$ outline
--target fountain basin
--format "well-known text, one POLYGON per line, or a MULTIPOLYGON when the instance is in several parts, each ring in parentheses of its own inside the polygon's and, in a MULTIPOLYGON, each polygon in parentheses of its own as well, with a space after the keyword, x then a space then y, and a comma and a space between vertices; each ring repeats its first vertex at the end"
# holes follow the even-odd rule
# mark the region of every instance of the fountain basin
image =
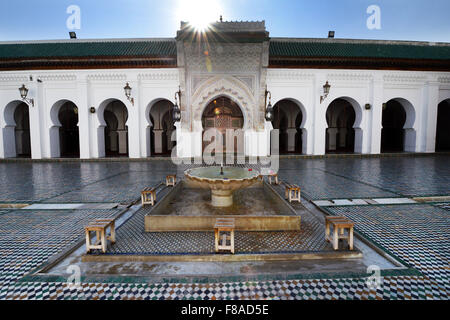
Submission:
POLYGON ((188 183, 193 187, 207 189, 211 189, 211 205, 215 207, 228 207, 233 205, 233 192, 236 190, 248 187, 256 183, 260 175, 258 171, 240 167, 223 167, 223 174, 221 174, 221 167, 214 166, 212 167, 200 167, 186 170, 184 173, 188 183))

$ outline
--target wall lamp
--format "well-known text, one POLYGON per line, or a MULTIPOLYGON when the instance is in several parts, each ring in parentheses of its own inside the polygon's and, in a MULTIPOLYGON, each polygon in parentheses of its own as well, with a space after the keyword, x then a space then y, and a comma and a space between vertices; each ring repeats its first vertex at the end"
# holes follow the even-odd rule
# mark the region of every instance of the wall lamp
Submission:
POLYGON ((327 80, 326 83, 323 87, 323 96, 320 97, 320 103, 322 103, 327 97, 329 93, 330 89, 331 86, 329 84, 327 80))
POLYGON ((125 88, 124 86, 125 95, 129 101, 130 101, 133 106, 134 106, 134 99, 135 98, 131 97, 131 93, 132 89, 129 85, 129 84, 127 81, 125 88))
POLYGON ((178 99, 180 102, 180 106, 181 104, 181 90, 179 86, 179 90, 176 92, 175 93, 175 104, 173 107, 173 115, 172 113, 173 121, 175 122, 179 122, 181 119, 181 111, 179 106, 178 105, 178 99))
POLYGON ((23 101, 24 101, 29 104, 31 104, 34 108, 34 99, 32 98, 27 98, 28 90, 23 83, 22 87, 19 88, 19 91, 23 101))
POLYGON ((269 97, 268 103, 265 112, 265 117, 266 121, 272 121, 273 119, 273 108, 271 104, 271 92, 267 90, 267 88, 266 86, 265 93, 265 106, 267 102, 267 97, 269 97))

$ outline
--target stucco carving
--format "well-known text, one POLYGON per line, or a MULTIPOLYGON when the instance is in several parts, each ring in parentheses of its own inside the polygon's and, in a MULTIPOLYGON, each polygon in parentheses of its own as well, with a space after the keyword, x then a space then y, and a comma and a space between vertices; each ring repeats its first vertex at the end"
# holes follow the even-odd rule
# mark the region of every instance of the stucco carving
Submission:
POLYGON ((10 74, 12 75, 6 75, 0 76, 0 81, 3 82, 26 82, 29 80, 28 76, 24 75, 16 75, 10 74))
POLYGON ((87 76, 87 79, 91 81, 111 81, 120 80, 125 81, 127 77, 126 78, 126 74, 91 74, 87 76))
POLYGON ((244 117, 244 129, 251 128, 253 127, 253 122, 252 110, 255 109, 255 102, 253 97, 246 85, 239 80, 233 77, 213 77, 203 83, 195 92, 192 97, 192 103, 191 105, 193 117, 193 121, 201 121, 202 114, 204 109, 209 102, 216 97, 222 95, 227 96, 236 102, 241 107, 244 117))
POLYGON ((160 71, 156 72, 142 73, 138 74, 138 79, 141 80, 178 80, 179 76, 179 73, 177 69, 173 69, 175 70, 160 71))
POLYGON ((186 56, 186 66, 188 70, 195 71, 212 73, 217 72, 239 72, 248 71, 259 72, 261 56, 263 48, 262 48, 261 44, 229 44, 219 43, 209 47, 200 47, 194 44, 187 43, 184 48, 186 56))
POLYGON ((310 80, 314 79, 314 74, 310 73, 305 73, 304 71, 290 70, 268 70, 267 73, 267 78, 271 80, 294 80, 292 81, 299 80, 310 80))

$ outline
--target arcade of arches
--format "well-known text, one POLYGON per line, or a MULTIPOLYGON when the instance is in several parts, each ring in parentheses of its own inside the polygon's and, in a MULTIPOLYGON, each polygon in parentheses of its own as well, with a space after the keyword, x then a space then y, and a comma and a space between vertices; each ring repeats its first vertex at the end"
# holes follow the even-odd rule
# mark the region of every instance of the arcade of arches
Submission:
POLYGON ((211 140, 203 139, 203 151, 209 145, 214 146, 214 151, 219 150, 225 153, 233 153, 244 154, 244 136, 240 133, 244 123, 244 118, 240 107, 233 101, 229 98, 224 96, 220 96, 209 103, 202 113, 203 138, 206 130, 213 128, 217 129, 222 138, 222 145, 216 145, 216 137, 211 137, 211 140), (227 136, 227 129, 233 129, 233 136, 227 136), (227 141, 227 139, 233 139, 233 141, 227 141))
POLYGON ((326 153, 337 153, 341 152, 350 153, 354 152, 355 148, 355 130, 353 126, 355 122, 356 116, 354 109, 350 102, 341 98, 338 98, 331 103, 328 108, 326 114, 326 119, 328 127, 326 130, 326 153))
POLYGON ((285 154, 292 153, 301 154, 303 146, 302 138, 302 129, 300 128, 303 118, 302 112, 299 106, 293 101, 285 99, 276 103, 273 109, 274 115, 272 122, 273 129, 279 129, 279 154, 285 154))
MULTIPOLYGON (((395 98, 382 105, 381 152, 396 152, 413 151, 415 144, 415 133, 413 127, 415 118, 413 106, 405 99, 395 98)), ((326 153, 349 152, 355 152, 359 140, 355 136, 355 106, 346 98, 338 98, 330 103, 326 112, 327 127, 326 132, 326 153)), ((51 135, 51 157, 80 157, 80 150, 78 122, 78 107, 68 99, 56 103, 51 112, 53 124, 51 135)), ((274 104, 274 117, 272 123, 274 129, 279 129, 279 154, 304 153, 306 144, 302 124, 305 118, 304 109, 291 99, 284 99, 274 104)), ((3 130, 5 157, 31 157, 30 118, 30 106, 20 101, 13 101, 6 105, 4 113, 5 126, 3 130)), ((235 134, 233 150, 226 146, 226 129, 243 129, 244 117, 239 105, 226 96, 219 96, 208 104, 202 115, 203 134, 209 128, 217 128, 223 139, 223 152, 240 153, 244 146, 244 137, 235 134)), ((169 155, 176 144, 172 139, 172 133, 176 130, 172 118, 173 103, 168 100, 161 99, 149 107, 148 119, 151 124, 148 128, 148 139, 150 156, 169 155)), ((124 103, 118 100, 110 100, 103 109, 105 154, 107 157, 128 156, 129 143, 127 122, 128 112, 124 103)), ((437 111, 436 136, 436 151, 450 151, 450 98, 439 103, 437 111)), ((213 141, 203 141, 203 149, 213 141)))

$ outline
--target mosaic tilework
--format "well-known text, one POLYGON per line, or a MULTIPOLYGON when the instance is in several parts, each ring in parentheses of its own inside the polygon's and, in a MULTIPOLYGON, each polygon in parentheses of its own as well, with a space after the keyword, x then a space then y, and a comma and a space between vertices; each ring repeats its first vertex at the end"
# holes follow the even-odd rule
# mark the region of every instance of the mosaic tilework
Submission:
POLYGON ((364 278, 320 279, 243 282, 225 282, 202 284, 169 283, 151 284, 117 283, 83 283, 80 289, 69 288, 66 283, 42 282, 31 282, 18 284, 0 288, 0 299, 26 299, 39 300, 43 299, 62 300, 87 299, 110 300, 256 300, 294 300, 301 299, 308 300, 317 299, 324 300, 347 299, 402 299, 449 299, 433 283, 417 276, 384 277, 381 289, 370 289, 366 286, 364 278))
POLYGON ((13 281, 18 279, 31 270, 46 261, 52 256, 71 246, 81 239, 83 234, 83 227, 90 221, 97 218, 105 218, 112 217, 118 214, 119 210, 12 210, 0 215, 0 285, 13 281))
MULTIPOLYGON (((123 239, 110 247, 110 254, 130 254, 143 253, 150 254, 173 253, 214 253, 214 232, 175 232, 153 233, 145 232, 144 225, 144 217, 152 208, 148 206, 136 212, 124 225, 117 229, 117 238, 123 239)), ((290 252, 301 251, 317 251, 332 250, 331 245, 324 240, 324 226, 315 218, 309 214, 304 214, 302 217, 302 232, 236 232, 235 237, 236 253, 286 251, 290 252)))
POLYGON ((80 202, 84 203, 91 202, 117 202, 128 203, 140 198, 140 191, 145 187, 155 185, 165 179, 166 174, 147 171, 129 171, 131 172, 122 173, 100 181, 70 192, 42 201, 48 203, 54 202, 59 203, 76 203, 80 202))
POLYGON ((445 293, 448 299, 450 274, 450 235, 449 231, 450 213, 433 205, 421 204, 419 205, 402 205, 339 207, 330 207, 326 209, 335 215, 343 215, 355 222, 355 228, 364 235, 420 271, 436 284, 437 290, 445 293))
MULTIPOLYGON (((367 206, 358 208, 358 212, 347 212, 357 223, 357 227, 364 226, 364 234, 423 272, 426 276, 387 276, 383 278, 383 286, 377 290, 370 290, 366 287, 364 278, 317 279, 244 282, 224 282, 200 284, 163 283, 159 284, 109 283, 84 283, 82 291, 70 290, 63 282, 16 282, 18 278, 42 261, 46 261, 53 252, 29 251, 6 267, 2 265, 0 269, 0 299, 230 299, 443 299, 448 300, 450 292, 448 258, 448 211, 432 205, 399 205, 395 206, 369 206, 380 210, 366 212, 367 206), (422 221, 434 220, 429 229, 420 227, 422 221), (407 222, 406 229, 400 229, 403 220, 407 222), (412 226, 418 226, 415 232, 412 226), (408 241, 410 235, 414 241, 408 241)), ((390 192, 409 192, 419 195, 448 195, 449 157, 429 157, 423 158, 363 159, 329 159, 321 160, 297 159, 281 160, 283 169, 306 171, 313 168, 336 176, 340 176, 390 192)), ((22 163, 13 168, 12 164, 0 164, 0 179, 4 192, 0 197, 0 201, 18 200, 22 194, 28 199, 44 199, 75 190, 74 186, 81 187, 129 171, 152 171, 163 174, 174 169, 165 162, 135 162, 114 164, 100 163, 89 163, 80 171, 84 173, 77 178, 75 172, 49 169, 46 175, 29 175, 38 163, 31 164, 25 169, 22 163), (48 178, 46 186, 27 189, 31 176, 35 177, 36 186, 40 179, 48 178), (67 176, 74 177, 74 181, 67 181, 67 176), (21 170, 27 170, 27 174, 21 174, 21 170), (82 181, 78 186, 76 180, 82 181), (54 175, 50 172, 61 172, 54 175)), ((13 238, 6 245, 6 240, 0 244, 2 263, 5 255, 21 251, 13 249, 21 245, 20 239, 13 238)), ((19 217, 15 232, 19 234, 22 230, 22 237, 31 237, 40 233, 26 228, 19 217)), ((348 199, 359 190, 350 184, 345 186, 348 199)), ((53 217, 54 229, 63 224, 68 218, 58 220, 53 217)), ((52 229, 49 236, 42 232, 39 238, 43 241, 54 237, 52 229)), ((12 214, 8 211, 0 213, 0 226, 2 217, 12 214)), ((0 240, 7 237, 0 231, 0 240)), ((340 210, 357 209, 339 207, 340 210)), ((301 174, 294 179, 301 181, 301 174)), ((324 191, 326 198, 332 198, 324 191)), ((36 221, 36 225, 46 226, 36 221)))
MULTIPOLYGON (((285 174, 290 182, 300 184, 311 198, 342 198, 342 190, 346 190, 345 198, 359 198, 369 194, 373 197, 442 195, 450 195, 448 184, 450 177, 448 166, 450 156, 431 156, 427 157, 366 158, 294 159, 280 159, 280 174, 285 174), (326 191, 330 185, 340 186, 326 191)), ((143 161, 133 162, 62 162, 42 163, 36 162, 0 163, 0 202, 72 201, 76 200, 96 201, 107 197, 111 193, 115 200, 127 201, 131 198, 127 195, 125 189, 115 192, 108 180, 113 183, 124 179, 126 185, 128 174, 139 177, 138 171, 142 173, 142 180, 147 179, 148 182, 157 181, 167 173, 176 171, 181 176, 184 170, 195 165, 182 165, 177 168, 170 160, 152 161, 143 161), (103 187, 105 192, 100 191, 103 187)), ((257 168, 259 165, 245 165, 257 168)))
POLYGON ((450 202, 445 202, 443 203, 439 203, 433 204, 436 206, 446 210, 450 211, 450 202))
POLYGON ((348 198, 350 193, 355 198, 391 197, 396 197, 400 195, 382 189, 332 174, 324 172, 323 170, 313 168, 308 170, 300 169, 280 169, 279 173, 279 177, 282 181, 286 181, 290 183, 297 183, 302 189, 303 195, 309 199, 316 200, 334 198, 332 199, 348 198))
POLYGON ((0 163, 0 202, 14 203, 47 201, 76 202, 86 199, 86 202, 104 201, 110 196, 117 202, 128 201, 132 198, 127 192, 130 188, 131 183, 135 178, 139 186, 161 180, 167 173, 176 171, 176 167, 169 161, 143 161, 141 162, 63 162, 41 163, 37 162, 31 163, 26 162, 12 163, 0 163), (123 183, 121 190, 116 188, 123 183))
MULTIPOLYGON (((450 156, 446 155, 439 156, 414 157, 370 158, 339 158, 317 159, 280 159, 280 170, 289 170, 289 180, 298 184, 302 184, 306 192, 309 185, 319 185, 318 190, 312 189, 311 196, 318 199, 313 193, 317 191, 321 192, 320 186, 324 187, 330 187, 329 182, 335 182, 333 178, 329 178, 329 174, 349 180, 342 185, 346 188, 346 198, 359 198, 361 184, 403 196, 413 196, 450 195, 449 183, 450 179, 450 170, 447 169, 450 162, 450 156), (324 177, 308 174, 313 168, 326 173, 324 177), (317 183, 316 179, 321 179, 326 185, 317 183)), ((322 198, 332 198, 331 194, 336 190, 332 186, 331 193, 323 190, 322 198)))

